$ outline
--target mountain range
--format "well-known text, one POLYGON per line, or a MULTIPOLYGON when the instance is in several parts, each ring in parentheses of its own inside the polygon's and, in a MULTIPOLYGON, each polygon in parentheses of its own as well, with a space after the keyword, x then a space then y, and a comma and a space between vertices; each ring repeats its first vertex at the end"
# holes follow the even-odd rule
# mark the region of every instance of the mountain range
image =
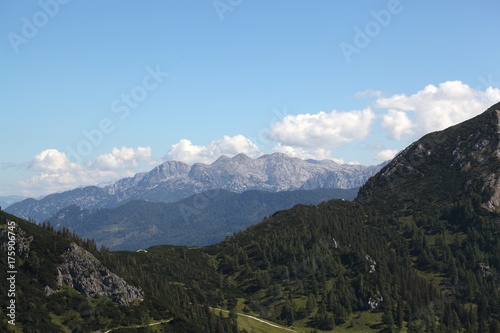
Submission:
POLYGON ((15 215, 41 222, 46 220, 63 208, 74 205, 84 209, 112 208, 129 201, 140 200, 155 202, 174 202, 204 191, 220 189, 238 193, 250 190, 271 191, 308 190, 320 188, 338 188, 345 189, 358 187, 365 183, 367 179, 376 173, 384 164, 373 166, 351 165, 346 164, 340 165, 330 160, 303 160, 280 153, 276 153, 253 159, 243 154, 229 158, 223 155, 210 165, 199 163, 191 165, 176 161, 168 161, 147 172, 137 174, 133 177, 121 179, 105 187, 91 186, 49 195, 39 200, 29 198, 7 207, 6 211, 15 215))
POLYGON ((112 250, 128 249, 135 250, 163 244, 197 246, 203 246, 220 242, 226 237, 243 230, 280 210, 288 209, 299 203, 304 204, 317 204, 334 199, 342 199, 351 200, 355 198, 359 188, 352 189, 320 189, 272 192, 253 190, 237 193, 222 190, 212 190, 199 193, 173 203, 149 202, 142 200, 131 201, 114 208, 84 209, 74 205, 62 209, 48 220, 57 228, 66 228, 84 238, 92 239, 99 245, 103 245, 112 250))
MULTIPOLYGON (((66 229, 56 231, 47 223, 40 225, 27 222, 0 211, 2 250, 8 251, 5 238, 14 229, 17 236, 16 255, 16 330, 30 332, 104 331, 143 332, 150 330, 172 333, 325 332, 449 332, 500 333, 500 148, 500 102, 473 119, 445 130, 428 134, 405 149, 362 186, 355 201, 333 200, 317 205, 297 205, 290 209, 277 212, 260 222, 217 243, 206 247, 156 246, 138 251, 97 251, 95 242, 82 240, 66 229), (71 273, 77 273, 72 281, 85 281, 88 288, 82 291, 80 284, 68 284, 71 273), (105 290, 108 294, 89 294, 85 290, 105 290), (122 292, 116 293, 110 286, 120 283, 122 292), (60 286, 58 276, 64 273, 67 277, 60 286), (78 268, 69 271, 68 259, 78 268), (47 294, 45 285, 57 292, 47 294), (112 300, 125 292, 127 298, 112 300), (86 273, 84 267, 94 267, 86 273)), ((0 300, 2 315, 0 329, 8 331, 8 298, 3 296, 0 300)), ((8 255, 1 255, 0 265, 8 267, 8 255)), ((5 270, 0 270, 0 280, 12 279, 5 270)))

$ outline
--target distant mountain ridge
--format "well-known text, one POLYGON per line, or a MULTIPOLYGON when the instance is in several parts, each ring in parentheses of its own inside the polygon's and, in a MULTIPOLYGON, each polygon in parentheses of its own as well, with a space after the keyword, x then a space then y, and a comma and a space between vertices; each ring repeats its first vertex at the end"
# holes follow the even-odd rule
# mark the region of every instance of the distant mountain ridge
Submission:
POLYGON ((5 208, 17 202, 19 202, 27 198, 26 197, 13 195, 12 195, 8 196, 0 196, 0 207, 5 208))
MULTIPOLYGON (((16 301, 17 320, 24 331, 48 332, 89 331, 112 331, 119 327, 128 332, 139 322, 142 331, 155 320, 162 319, 164 332, 249 332, 236 324, 243 314, 284 326, 283 330, 306 332, 500 332, 500 115, 500 102, 479 116, 445 130, 428 134, 405 149, 365 184, 354 201, 333 200, 317 205, 296 205, 292 209, 280 211, 219 243, 206 247, 156 246, 138 251, 98 251, 94 241, 83 241, 66 229, 55 231, 50 224, 36 225, 0 211, 0 237, 3 231, 1 265, 8 268, 7 243, 12 227, 9 221, 15 221, 17 269, 16 288, 19 292, 16 301), (109 271, 139 289, 127 293, 135 299, 128 308, 119 306, 109 298, 127 291, 116 283, 99 284, 110 276, 109 271), (107 270, 86 254, 79 254, 72 242, 89 251, 107 270), (48 296, 48 286, 54 290, 58 285, 59 271, 63 277, 63 289, 48 296), (108 297, 96 297, 93 291, 109 291, 108 297), (64 263, 74 263, 74 269, 68 272, 64 263), (82 290, 79 283, 93 282, 82 290), (220 317, 210 316, 215 312, 221 313, 220 317)), ((256 193, 250 190, 237 195, 220 189, 202 195, 208 202, 196 195, 184 200, 184 213, 190 216, 187 222, 195 224, 197 212, 205 216, 209 199, 220 200, 215 212, 228 208, 228 198, 256 193)), ((99 210, 110 216, 128 206, 108 229, 120 228, 124 219, 144 234, 151 231, 139 224, 146 218, 134 204, 160 208, 169 204, 134 201, 113 209, 99 210)), ((79 221, 81 209, 73 206, 59 213, 74 214, 68 221, 88 228, 99 227, 97 219, 79 221)), ((0 332, 8 331, 6 317, 0 321, 0 332)), ((253 210, 247 197, 238 207, 253 210)), ((7 270, 1 270, 0 279, 11 280, 7 270)), ((9 298, 0 298, 0 306, 6 310, 9 298)), ((159 214, 171 215, 174 211, 158 209, 159 214)), ((280 193, 261 192, 269 197, 280 193)), ((254 331, 265 332, 259 325, 254 331)))
POLYGON ((220 189, 238 193, 249 190, 259 190, 272 192, 294 190, 309 190, 319 188, 339 188, 344 189, 360 187, 385 164, 370 166, 339 164, 329 160, 318 161, 314 160, 303 160, 280 153, 275 153, 254 159, 242 154, 237 155, 232 158, 222 156, 210 165, 199 163, 190 165, 177 161, 169 161, 159 165, 148 172, 139 173, 132 177, 121 179, 111 185, 104 187, 91 186, 49 195, 40 200, 28 199, 9 206, 6 211, 21 217, 30 218, 38 222, 44 221, 61 209, 73 205, 86 209, 111 208, 132 200, 144 200, 154 202, 174 202, 204 191, 220 189))
POLYGON ((82 237, 92 239, 99 245, 104 245, 111 250, 136 250, 162 244, 196 246, 210 245, 223 240, 227 236, 245 229, 277 211, 291 208, 297 204, 317 204, 334 199, 353 200, 358 191, 358 187, 353 189, 326 189, 304 190, 273 192, 253 190, 237 193, 229 192, 225 190, 212 190, 193 195, 174 203, 148 202, 141 200, 131 201, 111 209, 82 209, 75 205, 63 208, 50 218, 51 224, 58 229, 67 228, 82 237))

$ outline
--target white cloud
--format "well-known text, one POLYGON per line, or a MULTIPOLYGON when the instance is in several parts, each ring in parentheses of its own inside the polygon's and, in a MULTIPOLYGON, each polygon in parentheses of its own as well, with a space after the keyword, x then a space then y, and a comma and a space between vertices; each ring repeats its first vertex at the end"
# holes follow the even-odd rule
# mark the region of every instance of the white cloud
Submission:
POLYGON ((46 172, 57 172, 57 171, 73 169, 78 167, 78 165, 69 161, 65 154, 55 149, 47 149, 36 155, 33 159, 28 165, 28 168, 32 170, 46 172))
POLYGON ((376 154, 375 159, 376 160, 384 161, 393 159, 399 151, 397 150, 392 149, 388 149, 386 150, 380 151, 380 152, 376 154))
POLYGON ((413 134, 413 129, 415 126, 411 120, 405 112, 391 109, 382 117, 382 122, 381 127, 385 130, 389 131, 389 138, 396 140, 400 140, 403 135, 409 135, 413 134))
POLYGON ((232 137, 225 135, 222 139, 213 141, 209 144, 205 146, 194 145, 189 139, 181 139, 177 144, 172 145, 165 158, 166 159, 181 161, 185 163, 191 164, 199 162, 202 163, 210 163, 214 161, 223 154, 231 157, 240 153, 243 153, 251 157, 258 157, 264 153, 249 139, 242 135, 237 135, 232 137))
POLYGON ((347 143, 365 138, 369 133, 370 127, 375 116, 374 112, 368 108, 360 111, 339 112, 334 110, 329 113, 321 112, 314 114, 309 114, 289 115, 272 125, 268 135, 270 139, 287 146, 326 148, 330 149, 341 146, 347 143))
POLYGON ((375 107, 389 110, 385 116, 382 125, 383 128, 389 131, 392 138, 399 139, 401 136, 413 133, 420 136, 436 130, 441 130, 466 120, 484 111, 490 106, 496 103, 500 100, 500 88, 487 87, 484 91, 474 89, 460 81, 447 81, 436 86, 432 85, 427 85, 424 89, 409 96, 402 94, 394 95, 387 98, 378 98, 375 103, 375 107), (411 113, 416 122, 411 125, 407 112, 411 113))
POLYGON ((26 180, 19 181, 19 185, 24 189, 24 193, 36 194, 36 195, 62 191, 72 189, 78 186, 96 184, 112 175, 102 171, 89 169, 89 165, 81 165, 70 161, 64 152, 61 152, 55 149, 48 149, 36 155, 28 165, 28 169, 36 172, 35 175, 26 180))
POLYGON ((68 190, 83 186, 94 185, 113 182, 123 177, 131 176, 137 172, 142 171, 137 168, 144 166, 149 166, 155 163, 151 158, 151 147, 145 147, 133 148, 123 147, 121 148, 113 148, 111 153, 100 155, 93 161, 89 161, 84 164, 80 164, 71 162, 66 154, 55 149, 51 149, 45 150, 35 156, 28 164, 27 169, 35 172, 36 174, 25 180, 19 181, 18 184, 22 189, 22 193, 26 195, 35 196, 68 190))
POLYGON ((328 149, 322 148, 308 148, 287 146, 287 145, 278 144, 273 148, 273 152, 279 152, 284 153, 290 156, 295 157, 302 159, 311 159, 320 160, 327 159, 332 160, 339 164, 343 164, 346 162, 340 158, 340 159, 332 157, 332 151, 328 149))
POLYGON ((137 168, 141 163, 150 164, 156 164, 151 159, 151 152, 152 152, 150 147, 138 147, 137 149, 126 147, 118 148, 113 148, 111 153, 99 155, 96 159, 94 163, 97 168, 103 170, 108 170, 128 168, 137 168))
MULTIPOLYGON (((475 116, 500 100, 500 88, 487 87, 483 90, 474 89, 460 81, 448 81, 437 85, 428 85, 423 89, 411 95, 397 94, 384 98, 379 90, 367 90, 357 94, 357 98, 375 97, 372 107, 383 109, 380 124, 380 128, 388 132, 389 139, 404 140, 448 127, 475 116)), ((367 149, 375 149, 379 151, 374 158, 378 160, 392 159, 398 150, 384 149, 384 145, 378 140, 374 143, 362 142, 370 133, 376 116, 370 106, 362 110, 321 112, 313 114, 288 115, 271 125, 267 138, 273 141, 273 151, 280 152, 303 159, 330 159, 340 163, 346 163, 343 159, 333 158, 332 149, 357 141, 367 149)), ((18 183, 24 195, 39 195, 71 189, 82 186, 106 183, 140 172, 140 168, 160 163, 153 159, 150 146, 137 148, 121 147, 81 164, 70 161, 66 153, 53 149, 45 150, 36 155, 27 165, 27 169, 33 171, 36 175, 18 183)), ((165 158, 183 161, 191 164, 197 162, 211 163, 221 155, 233 156, 239 153, 244 153, 252 157, 258 157, 264 153, 257 145, 243 135, 232 136, 225 136, 206 145, 196 145, 186 138, 171 146, 165 158)), ((3 162, 0 166, 3 170, 15 168, 15 164, 3 162)))

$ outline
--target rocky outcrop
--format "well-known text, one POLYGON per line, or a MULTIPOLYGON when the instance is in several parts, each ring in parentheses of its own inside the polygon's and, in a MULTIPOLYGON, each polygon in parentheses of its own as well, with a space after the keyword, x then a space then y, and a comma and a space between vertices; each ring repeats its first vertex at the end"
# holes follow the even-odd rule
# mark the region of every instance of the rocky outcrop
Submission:
MULTIPOLYGON (((127 282, 107 269, 104 265, 88 251, 72 242, 69 248, 63 255, 64 261, 58 268, 58 273, 57 284, 59 289, 66 285, 82 293, 88 297, 101 296, 106 296, 119 305, 129 305, 140 302, 144 299, 144 293, 140 288, 127 284, 127 282)), ((45 289, 47 295, 58 291, 47 286, 45 289)))
POLYGON ((369 273, 371 274, 376 272, 376 266, 377 264, 375 260, 374 260, 367 254, 365 257, 365 258, 370 264, 370 269, 369 273))
POLYGON ((490 211, 495 212, 495 211, 499 212, 500 210, 500 175, 498 175, 496 179, 493 175, 486 179, 486 184, 491 190, 492 195, 491 196, 489 200, 485 203, 484 203, 483 207, 490 211))
POLYGON ((376 309, 384 299, 380 292, 378 290, 375 295, 369 298, 368 303, 368 304, 371 309, 376 309))
MULTIPOLYGON (((500 211, 500 171, 496 174, 491 174, 487 177, 486 181, 488 185, 492 190, 492 194, 489 200, 485 204, 485 208, 491 211, 500 211)), ((497 137, 500 138, 500 110, 496 108, 496 115, 498 120, 497 123, 497 137)), ((496 147, 496 156, 497 160, 500 160, 500 140, 497 140, 496 147)))

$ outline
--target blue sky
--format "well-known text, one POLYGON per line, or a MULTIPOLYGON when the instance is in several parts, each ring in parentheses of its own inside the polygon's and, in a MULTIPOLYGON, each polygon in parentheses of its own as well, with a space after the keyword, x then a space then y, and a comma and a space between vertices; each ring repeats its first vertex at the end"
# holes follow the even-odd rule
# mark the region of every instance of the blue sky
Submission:
POLYGON ((423 135, 467 119, 500 100, 499 29, 497 17, 500 10, 500 2, 491 0, 471 1, 428 1, 424 0, 356 1, 297 0, 115 1, 40 0, 27 2, 3 1, 0 5, 0 40, 2 120, 0 195, 16 194, 37 196, 91 184, 102 184, 149 169, 165 160, 209 163, 222 154, 230 156, 242 152, 254 157, 278 151, 302 158, 332 159, 341 163, 378 164, 423 135))

